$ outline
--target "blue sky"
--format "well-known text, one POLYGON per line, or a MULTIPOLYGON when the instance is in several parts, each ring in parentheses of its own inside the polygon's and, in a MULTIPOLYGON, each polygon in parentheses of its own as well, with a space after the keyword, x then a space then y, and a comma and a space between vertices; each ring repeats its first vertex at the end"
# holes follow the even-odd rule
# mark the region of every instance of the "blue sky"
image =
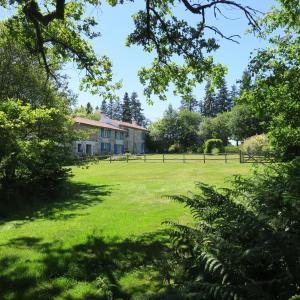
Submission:
MULTIPOLYGON (((90 9, 87 13, 89 15, 94 15, 99 24, 96 30, 101 32, 101 36, 91 42, 97 54, 101 55, 106 54, 112 59, 113 63, 114 79, 123 81, 123 88, 116 93, 122 98, 126 90, 128 93, 137 92, 142 103, 145 115, 152 120, 159 118, 170 103, 175 107, 179 107, 180 99, 173 96, 171 92, 168 95, 168 101, 164 102, 154 98, 155 103, 151 106, 146 103, 143 94, 143 87, 140 83, 137 74, 140 67, 150 65, 153 55, 148 53, 144 53, 141 47, 125 47, 125 41, 126 37, 133 29, 133 22, 131 16, 140 8, 144 8, 144 1, 137 0, 136 3, 129 3, 113 7, 105 5, 95 8, 90 9)), ((229 70, 226 79, 229 87, 239 79, 249 60, 250 53, 256 49, 266 45, 265 41, 260 40, 249 34, 245 35, 248 25, 246 19, 235 10, 229 9, 223 11, 231 20, 225 19, 219 16, 217 22, 218 27, 228 35, 235 34, 241 35, 240 43, 238 44, 225 40, 219 40, 221 46, 219 50, 213 54, 216 61, 221 63, 227 66, 229 70)), ((70 87, 74 92, 78 94, 78 101, 77 105, 85 105, 90 101, 93 106, 100 105, 102 99, 98 96, 94 96, 88 93, 79 91, 79 85, 80 73, 70 63, 65 70, 70 79, 70 87)), ((241 0, 242 5, 248 5, 263 12, 267 12, 271 5, 275 5, 275 0, 241 0)), ((178 9, 178 12, 182 15, 190 22, 195 22, 195 17, 178 9)), ((195 92, 196 99, 203 97, 203 92, 204 86, 200 86, 195 92)), ((5 15, 2 11, 0 17, 9 16, 7 11, 5 15)), ((208 20, 214 21, 211 16, 208 20)))

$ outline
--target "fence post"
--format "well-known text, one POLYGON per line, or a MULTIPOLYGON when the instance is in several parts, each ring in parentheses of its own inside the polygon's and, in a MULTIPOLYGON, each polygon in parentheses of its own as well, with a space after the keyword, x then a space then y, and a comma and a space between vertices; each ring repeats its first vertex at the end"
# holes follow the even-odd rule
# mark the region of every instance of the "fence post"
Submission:
POLYGON ((112 155, 110 153, 110 164, 112 161, 112 155))
POLYGON ((128 160, 129 156, 127 152, 126 156, 126 160, 128 164, 128 160))
POLYGON ((206 162, 205 151, 204 153, 204 164, 206 162))
POLYGON ((242 163, 242 151, 241 150, 239 151, 240 157, 240 163, 242 163))
POLYGON ((227 152, 225 152, 225 163, 227 163, 227 152))
POLYGON ((144 153, 144 162, 146 162, 146 155, 144 153))
POLYGON ((163 154, 163 164, 165 161, 165 154, 163 154))

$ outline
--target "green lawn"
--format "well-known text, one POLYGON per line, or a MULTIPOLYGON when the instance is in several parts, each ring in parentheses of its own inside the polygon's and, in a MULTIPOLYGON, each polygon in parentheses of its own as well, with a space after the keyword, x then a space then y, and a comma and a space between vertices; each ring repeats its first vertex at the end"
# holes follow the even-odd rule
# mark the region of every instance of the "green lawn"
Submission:
POLYGON ((59 195, 53 196, 52 202, 42 206, 38 203, 24 207, 0 222, 0 299, 108 299, 103 293, 106 287, 113 292, 114 299, 137 299, 139 294, 151 291, 157 291, 160 287, 154 279, 155 275, 149 265, 156 257, 163 253, 168 242, 165 225, 160 224, 166 219, 184 223, 192 221, 189 212, 181 205, 162 197, 161 195, 185 193, 194 190, 194 182, 199 181, 224 187, 224 178, 234 174, 248 174, 249 164, 240 164, 236 161, 226 163, 217 161, 180 163, 176 162, 133 162, 101 162, 85 168, 73 167, 74 176, 69 184, 61 190, 59 195))

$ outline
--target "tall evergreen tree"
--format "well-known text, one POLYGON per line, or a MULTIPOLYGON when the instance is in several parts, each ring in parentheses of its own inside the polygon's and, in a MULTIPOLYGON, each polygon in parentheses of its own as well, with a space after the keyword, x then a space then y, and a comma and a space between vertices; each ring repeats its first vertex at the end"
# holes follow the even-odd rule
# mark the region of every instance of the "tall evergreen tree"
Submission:
POLYGON ((93 108, 90 102, 88 102, 86 106, 86 110, 87 114, 92 114, 93 112, 93 108))
POLYGON ((211 83, 208 81, 205 88, 205 96, 202 105, 202 114, 205 116, 210 117, 214 117, 217 113, 216 101, 216 97, 215 93, 211 90, 211 83))
POLYGON ((130 99, 132 118, 135 121, 140 125, 143 125, 144 120, 145 122, 145 117, 143 113, 142 114, 143 109, 141 107, 141 103, 139 99, 138 98, 138 94, 135 92, 133 92, 130 99))
POLYGON ((107 116, 111 119, 115 118, 114 117, 114 101, 111 99, 110 99, 107 106, 107 116))
POLYGON ((114 102, 113 109, 113 117, 112 117, 113 119, 121 121, 122 119, 122 112, 123 112, 122 108, 122 104, 119 97, 117 97, 114 102))
POLYGON ((252 80, 251 73, 250 74, 249 70, 244 70, 241 80, 237 81, 238 84, 239 82, 239 95, 242 95, 243 91, 247 91, 251 90, 253 86, 252 84, 252 80))
POLYGON ((101 112, 106 115, 107 113, 107 103, 105 99, 104 99, 101 104, 101 112))
POLYGON ((196 112, 198 110, 199 104, 197 100, 193 97, 190 97, 186 98, 182 97, 181 100, 181 104, 180 109, 186 109, 192 112, 196 112))
POLYGON ((216 111, 217 115, 219 113, 225 112, 230 110, 231 106, 231 99, 228 90, 227 85, 225 80, 224 80, 220 88, 216 97, 216 111))
POLYGON ((238 96, 238 91, 236 86, 235 84, 231 86, 230 96, 231 108, 236 104, 236 100, 238 96))
POLYGON ((126 122, 130 122, 132 121, 131 104, 131 102, 128 93, 126 92, 123 99, 122 110, 122 121, 126 122))

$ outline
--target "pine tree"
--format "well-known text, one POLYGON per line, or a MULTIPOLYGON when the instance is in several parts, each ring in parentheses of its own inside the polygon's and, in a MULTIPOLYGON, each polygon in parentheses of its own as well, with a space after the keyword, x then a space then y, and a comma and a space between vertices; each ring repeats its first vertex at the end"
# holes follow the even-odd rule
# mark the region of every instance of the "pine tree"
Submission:
POLYGON ((227 86, 226 81, 224 80, 220 88, 216 97, 216 111, 217 115, 219 113, 225 112, 230 110, 231 106, 231 98, 230 98, 227 86))
POLYGON ((141 103, 138 98, 138 94, 135 92, 133 92, 130 99, 131 103, 129 104, 131 105, 132 119, 138 123, 139 125, 143 125, 144 120, 145 122, 145 117, 143 113, 142 114, 143 109, 141 107, 141 103))
POLYGON ((114 102, 113 109, 113 117, 111 117, 115 120, 117 120, 121 121, 122 119, 122 105, 119 97, 117 97, 114 102))
POLYGON ((192 112, 196 112, 199 105, 198 101, 193 97, 187 97, 189 98, 182 97, 181 100, 181 104, 180 109, 187 109, 192 112))
POLYGON ((131 106, 131 102, 127 92, 126 92, 123 99, 122 112, 122 121, 126 122, 130 122, 131 124, 132 119, 131 106))
POLYGON ((252 83, 252 78, 250 72, 247 70, 245 70, 242 75, 242 79, 236 82, 240 83, 239 84, 239 95, 242 95, 243 91, 247 91, 251 90, 253 86, 252 83))
POLYGON ((86 110, 87 114, 92 114, 93 112, 93 108, 90 102, 88 102, 86 106, 86 110))
POLYGON ((101 112, 106 115, 107 113, 107 103, 105 99, 104 99, 101 104, 101 112))
POLYGON ((238 97, 238 93, 236 85, 232 85, 231 87, 230 96, 229 94, 231 107, 230 110, 236 103, 236 98, 238 97))
POLYGON ((205 96, 202 105, 202 113, 203 115, 208 117, 212 117, 216 116, 217 112, 216 105, 216 98, 215 94, 211 89, 211 83, 208 81, 205 88, 205 96))
POLYGON ((107 116, 111 119, 115 118, 114 117, 114 101, 111 99, 110 99, 107 106, 107 116))

